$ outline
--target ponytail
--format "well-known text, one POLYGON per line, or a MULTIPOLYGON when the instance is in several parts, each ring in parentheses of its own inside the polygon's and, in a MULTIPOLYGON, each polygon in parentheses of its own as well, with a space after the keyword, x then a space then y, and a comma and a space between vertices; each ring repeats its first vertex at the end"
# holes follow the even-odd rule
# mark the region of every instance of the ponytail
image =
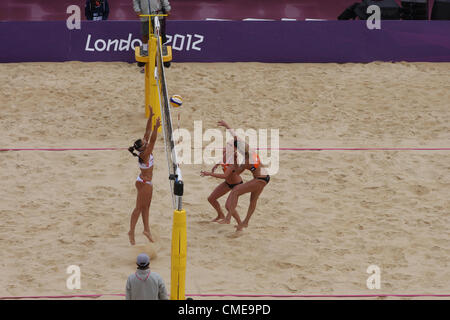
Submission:
POLYGON ((129 147, 128 150, 132 155, 139 158, 139 162, 143 162, 144 161, 140 158, 139 154, 134 151, 136 150, 138 150, 142 147, 143 143, 141 139, 139 139, 135 141, 133 146, 129 147))
POLYGON ((133 156, 138 157, 139 157, 139 155, 133 151, 135 151, 135 150, 134 146, 132 146, 128 148, 128 150, 133 156))

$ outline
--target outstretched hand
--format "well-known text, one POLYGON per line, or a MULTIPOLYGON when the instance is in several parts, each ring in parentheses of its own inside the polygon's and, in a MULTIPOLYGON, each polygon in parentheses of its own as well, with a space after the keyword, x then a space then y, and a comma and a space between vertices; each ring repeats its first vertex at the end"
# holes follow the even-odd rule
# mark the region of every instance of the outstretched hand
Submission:
POLYGON ((211 176, 211 173, 210 172, 202 171, 200 172, 200 176, 204 177, 205 176, 211 176))
POLYGON ((159 116, 156 120, 154 130, 158 129, 161 125, 161 121, 159 116))

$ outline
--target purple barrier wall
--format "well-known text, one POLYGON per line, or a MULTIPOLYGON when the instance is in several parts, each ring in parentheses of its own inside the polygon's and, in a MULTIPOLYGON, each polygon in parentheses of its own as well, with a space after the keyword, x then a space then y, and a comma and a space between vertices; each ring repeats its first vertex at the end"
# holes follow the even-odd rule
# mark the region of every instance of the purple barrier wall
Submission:
MULTIPOLYGON (((388 61, 413 61, 450 62, 450 21, 382 21, 382 30, 368 30, 364 21, 288 22, 277 21, 269 22, 249 22, 237 21, 229 22, 207 21, 171 21, 167 26, 168 39, 173 49, 174 62, 353 62, 388 61)), ((104 21, 102 22, 83 22, 81 30, 67 30, 65 22, 0 22, 0 62, 59 61, 134 61, 133 47, 140 44, 140 24, 134 21, 104 21)))

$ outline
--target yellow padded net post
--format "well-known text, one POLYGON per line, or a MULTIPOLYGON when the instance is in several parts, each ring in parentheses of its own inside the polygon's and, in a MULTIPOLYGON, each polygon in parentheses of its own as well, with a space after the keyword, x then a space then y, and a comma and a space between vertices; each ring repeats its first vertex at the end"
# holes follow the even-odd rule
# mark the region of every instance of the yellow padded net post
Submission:
MULTIPOLYGON (((142 17, 149 17, 149 32, 148 51, 148 55, 142 55, 141 48, 139 47, 135 47, 135 57, 136 61, 145 63, 145 110, 146 118, 150 117, 150 106, 151 106, 155 115, 153 121, 153 125, 157 118, 161 116, 160 104, 158 96, 158 85, 155 76, 155 62, 157 50, 157 37, 152 31, 151 17, 158 16, 168 16, 160 14, 161 15, 139 15, 142 17)), ((167 54, 163 56, 163 61, 168 62, 172 60, 172 51, 170 46, 167 46, 167 54)), ((161 133, 161 126, 157 131, 161 133)))
MULTIPOLYGON (((182 199, 184 187, 181 170, 178 163, 173 134, 173 128, 169 100, 165 73, 164 66, 164 62, 171 60, 171 48, 162 46, 160 34, 160 24, 158 19, 155 19, 155 35, 150 37, 149 46, 149 58, 147 58, 146 71, 146 85, 150 82, 149 91, 150 95, 149 100, 154 110, 160 110, 165 148, 168 166, 169 182, 171 190, 172 202, 174 211, 173 218, 172 243, 171 256, 171 300, 185 300, 186 257, 187 250, 186 221, 186 212, 182 207, 182 199), (153 100, 157 108, 153 107, 153 100)), ((137 59, 141 59, 141 56, 136 55, 137 59)))
POLYGON ((186 214, 185 210, 175 210, 173 217, 172 242, 171 263, 171 300, 185 300, 185 286, 186 264, 187 238, 186 240, 186 214))

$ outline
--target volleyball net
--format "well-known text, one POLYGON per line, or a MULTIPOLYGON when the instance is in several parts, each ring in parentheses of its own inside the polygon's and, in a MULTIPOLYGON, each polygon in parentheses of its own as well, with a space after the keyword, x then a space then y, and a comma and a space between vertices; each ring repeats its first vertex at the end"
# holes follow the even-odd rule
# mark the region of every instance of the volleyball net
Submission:
POLYGON ((172 238, 171 259, 171 300, 185 300, 185 285, 186 263, 187 240, 186 219, 186 213, 182 206, 182 200, 184 185, 180 167, 177 158, 174 141, 172 120, 163 59, 165 46, 161 43, 159 18, 155 16, 154 23, 154 35, 156 39, 156 59, 155 78, 157 83, 160 108, 161 108, 161 119, 168 167, 170 190, 171 188, 172 203, 174 211, 173 216, 172 238))
POLYGON ((159 90, 158 91, 161 110, 162 124, 166 155, 167 159, 169 175, 169 181, 171 190, 173 206, 174 210, 182 210, 183 181, 181 171, 179 166, 175 149, 175 144, 173 136, 173 127, 166 80, 163 58, 163 50, 164 48, 161 42, 160 35, 160 27, 159 20, 156 16, 154 20, 155 26, 155 36, 157 40, 156 65, 156 78, 159 90))

